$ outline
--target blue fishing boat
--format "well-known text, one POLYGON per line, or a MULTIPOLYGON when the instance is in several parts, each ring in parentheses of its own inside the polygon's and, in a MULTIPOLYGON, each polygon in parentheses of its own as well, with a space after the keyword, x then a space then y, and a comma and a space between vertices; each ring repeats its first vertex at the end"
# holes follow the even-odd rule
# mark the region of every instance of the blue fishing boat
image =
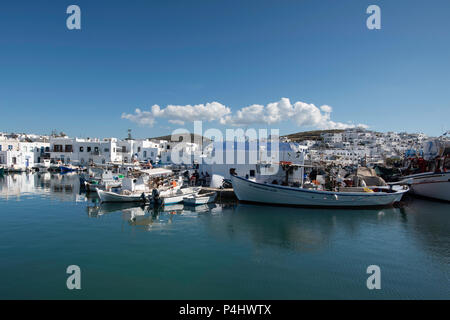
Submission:
POLYGON ((60 166, 61 173, 65 173, 78 171, 77 170, 77 168, 69 166, 60 166))

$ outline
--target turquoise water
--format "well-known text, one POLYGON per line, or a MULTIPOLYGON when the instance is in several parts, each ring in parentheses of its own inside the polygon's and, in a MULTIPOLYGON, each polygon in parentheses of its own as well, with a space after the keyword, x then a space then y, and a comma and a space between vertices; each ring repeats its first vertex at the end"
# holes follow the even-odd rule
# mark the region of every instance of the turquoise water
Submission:
POLYGON ((0 298, 63 299, 117 299, 415 299, 450 299, 450 205, 412 198, 406 207, 371 210, 342 210, 289 208, 236 204, 213 205, 189 209, 181 205, 171 206, 160 212, 148 211, 147 207, 116 205, 98 206, 98 200, 79 193, 78 179, 76 175, 15 175, 0 176, 0 298), (81 290, 68 290, 66 286, 66 267, 77 264, 81 269, 81 290), (378 265, 381 270, 381 290, 368 290, 366 286, 367 275, 366 270, 369 265, 378 265))

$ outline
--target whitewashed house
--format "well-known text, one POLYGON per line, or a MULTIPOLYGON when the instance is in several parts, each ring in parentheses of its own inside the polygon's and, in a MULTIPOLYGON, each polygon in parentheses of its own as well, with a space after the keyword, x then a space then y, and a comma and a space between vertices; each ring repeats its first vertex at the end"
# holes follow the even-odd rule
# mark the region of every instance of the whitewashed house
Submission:
POLYGON ((238 176, 246 176, 249 178, 258 178, 259 181, 271 182, 275 179, 280 183, 286 179, 286 173, 281 169, 280 164, 284 162, 299 165, 287 176, 290 183, 301 181, 303 178, 304 169, 302 166, 304 162, 304 148, 299 148, 298 144, 280 142, 277 147, 269 142, 266 144, 261 144, 257 141, 253 142, 246 141, 245 143, 229 142, 214 142, 212 147, 208 153, 204 155, 202 159, 198 164, 198 172, 208 173, 209 176, 216 175, 229 179, 231 170, 235 172, 238 176))
POLYGON ((25 136, 26 141, 23 141, 24 137, 20 137, 20 135, 9 136, 2 134, 4 135, 0 135, 0 165, 8 168, 25 169, 33 167, 48 155, 50 143, 41 138, 36 138, 37 141, 34 141, 30 138, 25 136))

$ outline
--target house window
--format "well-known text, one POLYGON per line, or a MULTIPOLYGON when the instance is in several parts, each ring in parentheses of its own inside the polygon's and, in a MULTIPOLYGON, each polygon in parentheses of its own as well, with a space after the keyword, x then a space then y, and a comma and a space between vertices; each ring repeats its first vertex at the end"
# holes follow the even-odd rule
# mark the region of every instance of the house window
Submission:
POLYGON ((89 145, 87 148, 87 152, 91 152, 91 147, 89 145))
POLYGON ((138 150, 136 151, 140 152, 141 151, 141 147, 138 147, 138 150))
POLYGON ((65 152, 73 152, 73 148, 72 145, 65 145, 65 152))
POLYGON ((83 152, 84 151, 84 147, 82 146, 80 146, 79 149, 80 152, 83 152))
POLYGON ((109 148, 105 148, 104 151, 105 152, 109 152, 110 151, 109 148))
POLYGON ((12 150, 13 148, 13 146, 12 145, 8 145, 8 150, 12 150))
POLYGON ((0 145, 0 151, 2 151, 2 145, 0 145))
POLYGON ((147 151, 144 151, 143 154, 144 158, 148 157, 147 156, 147 151))
POLYGON ((94 149, 95 152, 98 152, 99 150, 98 146, 97 148, 96 146, 94 149))
POLYGON ((252 177, 255 177, 255 170, 250 170, 250 172, 249 173, 251 174, 249 174, 251 178, 252 177))

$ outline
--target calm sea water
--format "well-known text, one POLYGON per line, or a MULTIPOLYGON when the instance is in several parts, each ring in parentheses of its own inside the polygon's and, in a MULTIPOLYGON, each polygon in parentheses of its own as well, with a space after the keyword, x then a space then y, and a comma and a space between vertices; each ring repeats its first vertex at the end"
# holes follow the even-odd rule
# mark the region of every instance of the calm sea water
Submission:
POLYGON ((145 207, 129 205, 99 205, 96 198, 89 198, 80 192, 77 175, 37 175, 16 174, 0 177, 0 298, 65 299, 93 298, 104 299, 307 299, 450 299, 450 205, 424 200, 412 199, 404 209, 392 208, 372 210, 342 210, 289 208, 236 204, 202 206, 192 209, 179 205, 167 207, 161 212, 150 211, 145 207), (66 286, 66 267, 77 264, 81 269, 81 290, 68 290, 66 286), (366 270, 369 265, 378 265, 381 270, 381 290, 368 290, 366 286, 367 275, 366 270))

